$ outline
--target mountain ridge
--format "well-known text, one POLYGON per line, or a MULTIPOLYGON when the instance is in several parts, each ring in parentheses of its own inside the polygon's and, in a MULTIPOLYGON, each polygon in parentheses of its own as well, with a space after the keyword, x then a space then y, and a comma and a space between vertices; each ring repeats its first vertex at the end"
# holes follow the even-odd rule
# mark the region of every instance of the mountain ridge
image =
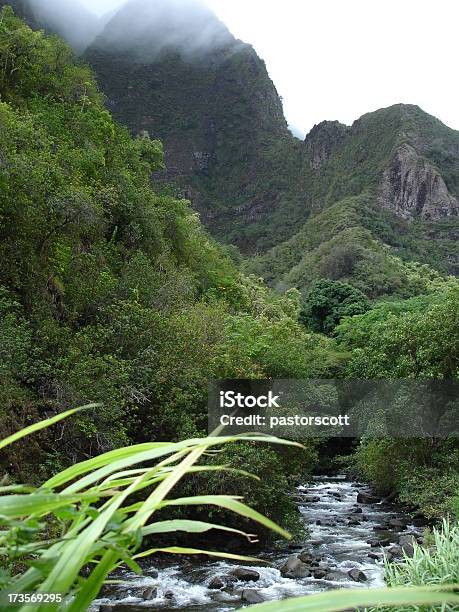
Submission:
MULTIPOLYGON (((285 119, 281 100, 264 63, 251 46, 236 39, 210 10, 200 8, 194 21, 176 17, 175 0, 162 0, 153 12, 141 5, 145 13, 138 13, 139 0, 130 1, 115 14, 82 57, 94 68, 112 114, 134 134, 148 133, 164 143, 166 170, 156 173, 153 181, 159 191, 172 183, 177 194, 191 201, 206 226, 218 240, 238 247, 247 259, 245 266, 278 288, 295 285, 304 290, 315 274, 331 274, 361 286, 360 280, 348 274, 339 274, 325 262, 358 247, 361 267, 366 262, 377 276, 377 269, 404 269, 404 262, 421 262, 444 274, 458 274, 457 239, 457 217, 459 210, 459 133, 413 104, 400 103, 364 114, 348 127, 336 121, 324 121, 313 127, 302 142, 290 133, 285 119), (298 265, 305 267, 313 255, 306 248, 313 227, 323 242, 312 247, 324 261, 313 274, 298 276, 298 265), (320 218, 328 219, 333 212, 338 226, 345 218, 346 232, 332 237, 326 232, 321 236, 320 218), (120 46, 116 42, 123 33, 123 23, 135 34, 120 46), (207 31, 191 48, 189 42, 199 29, 207 31), (400 263, 388 263, 387 247, 400 263)), ((385 288, 366 288, 369 294, 378 296, 395 291, 397 282, 385 288)))

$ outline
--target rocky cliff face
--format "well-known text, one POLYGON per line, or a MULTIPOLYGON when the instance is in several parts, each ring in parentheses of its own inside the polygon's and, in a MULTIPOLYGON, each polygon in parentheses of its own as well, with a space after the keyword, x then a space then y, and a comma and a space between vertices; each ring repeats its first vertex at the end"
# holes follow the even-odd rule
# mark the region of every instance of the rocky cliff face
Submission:
POLYGON ((324 121, 319 124, 314 126, 305 139, 305 147, 310 153, 311 158, 310 165, 314 170, 318 170, 330 157, 333 152, 340 148, 350 131, 348 127, 336 121, 324 121))
POLYGON ((131 2, 109 22, 103 32, 86 52, 85 57, 94 68, 113 115, 135 133, 146 129, 151 137, 161 139, 164 144, 167 170, 162 178, 175 181, 201 214, 203 221, 219 235, 224 236, 239 222, 244 225, 265 215, 277 198, 269 184, 276 172, 273 151, 286 142, 291 143, 295 140, 288 130, 280 99, 263 63, 251 46, 236 40, 214 15, 200 5, 199 11, 191 1, 192 18, 169 9, 175 5, 173 0, 161 0, 150 13, 144 2, 131 2), (126 24, 136 36, 125 38, 126 24))
POLYGON ((424 158, 410 144, 406 143, 398 147, 389 165, 384 172, 380 200, 382 205, 392 210, 398 215, 407 219, 422 217, 426 219, 439 219, 444 217, 455 216, 459 215, 459 199, 449 192, 444 180, 439 171, 434 165, 424 158))

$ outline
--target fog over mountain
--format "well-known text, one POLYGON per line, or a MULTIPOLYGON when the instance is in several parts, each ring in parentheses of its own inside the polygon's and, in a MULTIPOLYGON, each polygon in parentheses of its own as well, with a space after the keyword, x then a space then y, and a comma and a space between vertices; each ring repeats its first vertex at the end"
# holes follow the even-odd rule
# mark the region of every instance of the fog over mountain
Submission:
POLYGON ((128 0, 119 7, 113 9, 102 15, 91 10, 83 2, 76 0, 10 0, 0 4, 11 4, 16 11, 24 6, 31 11, 37 24, 60 35, 70 43, 77 53, 83 53, 97 38, 97 47, 107 50, 126 51, 137 49, 144 55, 148 53, 149 59, 165 49, 171 48, 190 59, 202 56, 237 43, 228 29, 201 0, 156 0, 152 2, 145 0, 128 0))
POLYGON ((145 0, 130 0, 119 10, 98 38, 97 47, 119 51, 137 49, 150 56, 160 53, 163 49, 172 48, 189 57, 197 57, 228 46, 235 43, 235 39, 226 27, 207 6, 198 0, 157 0, 153 2, 145 2, 145 0))
POLYGON ((60 35, 67 40, 75 50, 80 53, 89 45, 103 28, 109 17, 100 17, 88 9, 80 2, 73 0, 28 0, 30 6, 38 23, 43 24, 48 29, 60 35))

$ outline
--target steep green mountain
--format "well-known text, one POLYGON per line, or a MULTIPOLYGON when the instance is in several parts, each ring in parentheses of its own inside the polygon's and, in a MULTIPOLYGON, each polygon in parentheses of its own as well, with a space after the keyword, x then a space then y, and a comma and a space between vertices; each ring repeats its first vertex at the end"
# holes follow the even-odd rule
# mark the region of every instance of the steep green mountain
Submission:
POLYGON ((180 34, 181 47, 169 36, 163 36, 160 19, 149 13, 139 16, 138 3, 130 2, 111 22, 85 55, 94 67, 115 116, 135 133, 145 130, 164 141, 168 181, 173 178, 201 216, 203 221, 219 239, 236 245, 249 257, 245 270, 258 274, 280 289, 293 286, 303 289, 315 278, 323 276, 350 281, 372 297, 416 290, 405 280, 413 274, 411 262, 422 262, 443 273, 458 273, 457 225, 459 182, 459 134, 417 107, 401 104, 364 115, 350 127, 329 120, 314 127, 302 143, 287 131, 280 100, 263 64, 251 47, 236 41, 210 13, 202 17, 220 36, 217 47, 204 47, 191 55, 184 40, 190 35, 190 26, 170 16, 168 29, 180 34), (117 36, 124 23, 147 23, 148 35, 136 36, 135 41, 117 36))
POLYGON ((219 240, 238 246, 249 259, 244 268, 261 276, 279 288, 294 286, 305 289, 312 279, 323 276, 350 281, 373 297, 396 293, 411 273, 410 261, 427 264, 442 273, 457 274, 459 263, 457 250, 459 195, 459 134, 413 105, 400 104, 365 115, 349 127, 332 120, 316 125, 302 142, 292 136, 287 127, 280 99, 263 63, 251 46, 236 40, 212 12, 194 0, 177 4, 177 0, 162 0, 153 4, 130 0, 114 15, 84 55, 93 67, 114 117, 134 134, 148 133, 164 143, 166 169, 155 174, 155 183, 175 183, 179 194, 190 200, 204 223, 219 240))
POLYGON ((251 46, 236 40, 211 12, 194 2, 181 3, 181 10, 173 12, 174 2, 163 0, 154 6, 142 2, 130 2, 116 15, 84 56, 94 68, 113 115, 135 133, 145 130, 164 141, 167 172, 164 178, 176 181, 201 215, 204 222, 222 239, 229 234, 229 241, 245 247, 248 239, 254 249, 264 219, 270 209, 277 207, 289 182, 284 175, 293 171, 287 159, 296 142, 287 128, 280 99, 265 67, 251 46), (253 230, 253 240, 243 230, 248 224, 253 230), (133 37, 125 35, 132 28, 137 28, 133 37), (192 17, 185 13, 187 5, 192 17), (239 227, 244 235, 238 236, 239 227), (279 173, 279 165, 285 168, 279 173))
POLYGON ((418 261, 444 273, 457 274, 459 270, 457 243, 459 235, 458 213, 459 209, 459 133, 450 129, 415 106, 398 105, 363 116, 349 128, 334 122, 325 122, 315 127, 305 139, 301 174, 307 207, 312 214, 295 235, 248 262, 246 268, 281 288, 292 286, 306 288, 314 278, 324 277, 351 282, 372 298, 388 294, 408 295, 421 289, 432 275, 431 271, 412 264, 418 261), (418 274, 425 275, 425 282, 418 281, 418 274), (412 275, 415 267, 417 271, 414 287, 412 275))

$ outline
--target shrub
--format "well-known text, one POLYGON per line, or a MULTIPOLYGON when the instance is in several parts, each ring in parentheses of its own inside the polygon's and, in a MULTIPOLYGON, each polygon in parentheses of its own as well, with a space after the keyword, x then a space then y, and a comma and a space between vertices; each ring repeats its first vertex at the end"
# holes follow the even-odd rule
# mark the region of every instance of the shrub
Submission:
MULTIPOLYGON (((459 584, 459 524, 452 525, 445 519, 441 529, 433 529, 432 546, 422 547, 415 543, 413 544, 414 552, 412 557, 405 556, 402 563, 391 563, 386 560, 385 565, 385 578, 389 587, 453 584, 459 584)), ((401 612, 417 610, 420 608, 406 607, 387 607, 381 606, 376 608, 372 608, 370 612, 378 610, 390 610, 394 612, 401 612)), ((423 607, 422 610, 440 610, 444 612, 458 610, 458 606, 450 605, 446 605, 439 607, 423 607)))

